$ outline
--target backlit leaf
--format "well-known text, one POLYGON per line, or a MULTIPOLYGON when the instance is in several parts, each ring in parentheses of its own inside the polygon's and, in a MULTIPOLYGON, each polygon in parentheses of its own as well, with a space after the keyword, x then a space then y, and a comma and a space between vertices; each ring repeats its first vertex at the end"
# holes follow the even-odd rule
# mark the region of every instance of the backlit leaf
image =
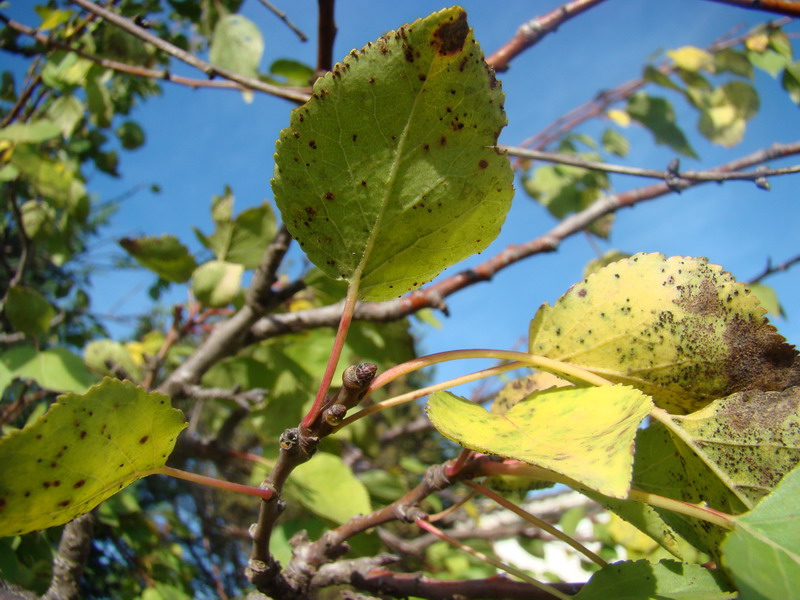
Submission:
POLYGON ((683 133, 676 124, 674 112, 669 102, 662 98, 652 97, 640 91, 629 99, 627 109, 631 117, 646 127, 653 135, 657 144, 664 145, 685 156, 697 158, 696 154, 683 133))
POLYGON ((720 86, 704 96, 698 128, 703 135, 711 141, 725 147, 730 147, 740 142, 744 134, 746 124, 757 112, 760 104, 758 94, 750 84, 742 81, 733 81, 720 86))
POLYGON ((264 42, 260 31, 254 23, 242 15, 234 14, 224 16, 220 19, 215 27, 210 49, 210 62, 214 65, 250 77, 256 77, 258 73, 258 68, 264 48, 264 42))
POLYGON ((368 492, 363 483, 354 476, 350 468, 346 466, 338 456, 324 452, 318 452, 306 463, 294 470, 289 481, 291 494, 308 509, 318 515, 340 524, 360 514, 367 514, 372 511, 368 492))
POLYGON ((0 536, 16 535, 61 524, 89 511, 101 502, 136 480, 163 466, 172 450, 178 434, 186 425, 181 412, 172 408, 168 397, 157 393, 148 393, 128 382, 106 379, 83 395, 71 394, 62 396, 42 418, 24 429, 13 432, 0 441, 0 523, 0 536))
POLYGON ((230 304, 241 291, 241 280, 244 269, 243 265, 215 260, 203 264, 197 268, 192 276, 192 289, 198 300, 206 306, 213 307, 221 307, 230 304))
POLYGON ((457 7, 439 12, 389 34, 351 54, 315 84, 312 100, 292 113, 290 127, 282 131, 277 150, 273 191, 285 223, 312 261, 329 276, 360 282, 361 297, 370 301, 394 298, 425 283, 446 267, 486 247, 497 235, 511 201, 513 175, 507 157, 491 149, 506 121, 502 108, 503 96, 467 24, 465 11, 457 7))
POLYGON ((256 268, 263 257, 264 251, 275 236, 276 228, 275 216, 271 207, 265 203, 258 207, 247 209, 237 216, 235 220, 229 221, 233 197, 228 188, 222 197, 216 197, 211 211, 218 228, 212 235, 206 236, 198 230, 194 230, 203 245, 212 250, 219 260, 243 265, 247 269, 256 268), (223 218, 227 213, 228 219, 223 218))
POLYGON ((164 279, 176 283, 181 283, 188 280, 197 266, 195 260, 188 250, 175 236, 169 235, 158 237, 124 238, 118 243, 144 267, 154 272, 164 279))
POLYGON ((84 349, 83 357, 86 365, 96 373, 116 377, 120 379, 126 378, 138 381, 142 376, 140 367, 135 362, 127 348, 121 343, 108 339, 90 341, 84 349))
POLYGON ((50 139, 57 136, 61 133, 61 128, 54 122, 48 119, 42 119, 27 123, 14 123, 0 129, 0 140, 8 140, 12 142, 23 142, 36 143, 50 139))
POLYGON ((503 415, 489 413, 482 407, 448 392, 435 392, 427 404, 427 413, 432 423, 441 434, 467 448, 504 457, 518 459, 556 472, 611 497, 624 497, 629 489, 633 459, 632 450, 637 427, 652 407, 651 400, 637 390, 624 386, 573 388, 538 393, 514 405, 503 415))
POLYGON ((777 316, 786 316, 773 287, 759 283, 749 285, 752 294, 756 296, 761 304, 768 313, 777 316))
POLYGON ((673 600, 731 600, 737 597, 735 590, 721 573, 695 564, 682 563, 674 560, 663 560, 655 565, 646 560, 633 561, 625 561, 608 565, 593 575, 591 579, 574 598, 580 600, 652 600, 656 599, 673 600))
POLYGON ((715 64, 713 55, 706 51, 700 48, 692 46, 686 46, 673 50, 665 52, 672 60, 677 67, 691 71, 698 71, 702 70, 713 73, 715 64))
POLYGON ((32 379, 41 387, 47 390, 58 392, 73 392, 82 393, 86 391, 89 386, 96 382, 96 378, 88 371, 79 357, 62 348, 55 348, 39 351, 30 346, 19 346, 0 353, 0 360, 5 366, 12 378, 32 379))
POLYGON ((800 378, 794 347, 788 345, 767 320, 757 299, 718 266, 708 264, 705 259, 678 257, 667 258, 659 254, 639 254, 608 266, 575 285, 552 306, 543 304, 530 325, 530 352, 585 367, 610 380, 635 386, 653 397, 656 405, 676 413, 687 413, 699 409, 712 400, 745 390, 781 390, 797 383, 800 378))
POLYGON ((800 506, 797 500, 800 495, 800 469, 796 468, 752 511, 737 518, 735 530, 729 534, 722 547, 723 556, 722 563, 726 570, 730 572, 740 591, 740 600, 782 600, 797 596, 797 583, 800 579, 800 506))

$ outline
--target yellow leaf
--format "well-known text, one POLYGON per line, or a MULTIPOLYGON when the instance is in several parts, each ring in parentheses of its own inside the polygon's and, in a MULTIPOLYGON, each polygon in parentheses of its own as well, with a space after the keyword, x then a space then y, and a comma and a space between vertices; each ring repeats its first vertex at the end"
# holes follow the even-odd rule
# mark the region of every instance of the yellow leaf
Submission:
POLYGON ((438 392, 431 396, 427 408, 428 416, 436 429, 450 439, 467 448, 486 453, 515 459, 553 471, 605 495, 617 498, 625 498, 629 490, 633 459, 633 443, 637 428, 652 407, 652 401, 639 391, 627 386, 616 385, 602 387, 561 389, 537 393, 514 405, 503 415, 491 414, 482 407, 448 392, 438 392))
POLYGON ((748 37, 745 41, 745 45, 747 49, 752 51, 761 52, 765 51, 768 46, 769 42, 769 37, 766 32, 762 32, 748 37))
POLYGON ((581 366, 615 382, 632 385, 652 396, 658 406, 678 414, 693 412, 716 399, 744 389, 781 390, 800 381, 800 365, 796 352, 765 318, 765 311, 755 297, 728 273, 700 258, 680 257, 667 258, 659 254, 638 254, 607 266, 574 286, 552 306, 544 304, 531 322, 529 347, 531 353, 581 366))
POLYGON ((714 59, 712 55, 705 50, 692 46, 685 46, 674 50, 668 51, 667 54, 673 61, 677 67, 692 71, 698 71, 703 70, 707 72, 714 72, 714 59))
POLYGON ((630 115, 625 111, 620 110, 616 109, 610 109, 606 114, 608 118, 618 125, 622 127, 628 127, 630 123, 630 115))

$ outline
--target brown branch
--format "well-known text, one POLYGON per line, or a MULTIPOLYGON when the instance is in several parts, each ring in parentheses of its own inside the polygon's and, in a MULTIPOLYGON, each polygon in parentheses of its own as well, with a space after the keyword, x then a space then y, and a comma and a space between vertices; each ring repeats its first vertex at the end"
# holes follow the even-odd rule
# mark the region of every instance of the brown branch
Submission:
POLYGON ((287 27, 295 33, 302 42, 306 42, 308 39, 306 35, 295 25, 287 17, 286 13, 280 10, 270 2, 267 0, 258 0, 262 5, 274 14, 287 25, 287 27))
POLYGON ((94 518, 92 513, 87 513, 66 524, 63 531, 57 552, 53 560, 53 571, 52 580, 49 588, 43 597, 43 600, 73 600, 81 597, 79 584, 91 547, 93 536, 93 524, 94 518))
MULTIPOLYGON (((447 297, 456 292, 482 281, 488 281, 503 269, 533 255, 556 250, 564 239, 581 231, 597 219, 620 209, 675 192, 675 188, 664 182, 602 197, 586 209, 563 220, 547 233, 526 243, 509 246, 493 257, 473 268, 458 273, 439 282, 395 300, 384 302, 361 302, 356 307, 354 319, 369 321, 391 321, 405 317, 423 308, 440 308, 447 297)), ((286 313, 267 315, 254 324, 250 332, 250 339, 255 341, 289 333, 320 327, 335 327, 341 317, 343 301, 329 306, 286 313)), ((740 171, 757 164, 800 153, 800 141, 788 144, 776 144, 712 169, 721 173, 740 171)), ((706 181, 685 181, 680 189, 685 189, 706 183, 706 181)))
POLYGON ((798 255, 776 266, 772 266, 771 261, 768 259, 766 268, 759 274, 755 277, 749 280, 748 284, 753 284, 758 283, 764 279, 776 273, 786 271, 796 264, 800 263, 800 255, 798 255))
POLYGON ((556 31, 559 26, 589 9, 603 2, 605 0, 572 0, 544 15, 533 19, 520 26, 515 36, 508 42, 489 56, 485 61, 498 72, 506 71, 509 67, 509 62, 524 51, 537 43, 547 35, 556 31))
POLYGON ((800 165, 774 169, 759 169, 741 172, 721 172, 717 170, 695 171, 659 170, 625 166, 583 159, 579 155, 540 151, 514 147, 498 146, 497 149, 518 157, 570 165, 591 170, 664 180, 671 185, 681 188, 686 181, 715 181, 719 182, 736 180, 753 181, 760 187, 768 189, 768 184, 765 178, 769 176, 776 176, 800 173, 800 165))
POLYGON ((318 0, 318 38, 317 61, 317 74, 320 75, 332 69, 333 63, 333 49, 337 28, 335 21, 334 8, 335 0, 318 0))
POLYGON ((121 16, 88 0, 69 0, 72 2, 134 36, 154 46, 163 52, 203 72, 210 77, 219 76, 239 84, 250 90, 263 92, 300 103, 307 101, 309 97, 307 93, 266 83, 255 78, 247 77, 229 70, 214 65, 152 34, 132 21, 121 16))
POLYGON ((800 17, 800 4, 795 0, 711 0, 719 3, 742 8, 784 15, 792 17, 800 17))

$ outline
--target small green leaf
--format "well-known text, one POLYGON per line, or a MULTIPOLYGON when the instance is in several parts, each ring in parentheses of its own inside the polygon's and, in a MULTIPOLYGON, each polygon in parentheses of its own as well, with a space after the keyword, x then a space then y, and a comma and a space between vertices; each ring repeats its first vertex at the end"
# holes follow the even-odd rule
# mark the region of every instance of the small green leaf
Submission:
POLYGON ((41 31, 47 31, 56 27, 68 21, 72 13, 69 11, 57 9, 53 9, 43 6, 35 6, 34 9, 41 18, 42 20, 38 28, 41 31))
POLYGON ((504 457, 513 458, 554 471, 572 479, 589 488, 612 497, 625 497, 629 490, 633 456, 633 442, 637 427, 652 407, 651 400, 636 390, 622 385, 592 388, 573 388, 537 393, 511 407, 504 415, 490 414, 481 406, 447 392, 435 392, 427 404, 427 413, 434 427, 445 436, 467 448, 504 457))
POLYGON ((601 141, 606 152, 622 157, 624 157, 628 154, 630 145, 626 137, 614 129, 607 129, 603 132, 601 141))
POLYGON ((800 468, 795 468, 780 484, 749 513, 737 517, 735 530, 729 534, 722 546, 722 563, 725 569, 731 573, 739 589, 741 600, 782 600, 795 597, 797 592, 797 583, 800 579, 800 511, 797 500, 800 495, 800 468))
POLYGON ((278 59, 271 64, 269 73, 282 79, 282 84, 289 86, 304 87, 309 86, 315 75, 314 69, 307 65, 298 61, 289 59, 278 59))
POLYGON ((800 61, 797 61, 786 66, 782 76, 782 85, 789 95, 789 96, 794 103, 800 105, 800 61))
POLYGON ((753 78, 753 68, 745 52, 731 48, 726 48, 714 54, 716 73, 728 72, 751 79, 753 78))
POLYGON ((46 333, 50 330, 50 322, 56 314, 54 307, 38 292, 31 288, 17 285, 8 289, 5 307, 5 313, 13 328, 24 333, 28 336, 35 336, 46 333))
POLYGON ((91 341, 84 349, 83 358, 88 367, 99 374, 111 376, 121 379, 125 378, 137 381, 141 379, 141 369, 134 361, 130 353, 123 344, 109 339, 91 341))
POLYGON ((768 49, 762 52, 748 51, 747 56, 753 66, 757 67, 767 72, 774 78, 789 64, 789 60, 783 55, 770 49, 768 49))
POLYGON ((110 127, 114 112, 114 108, 109 90, 103 82, 100 76, 89 77, 85 83, 86 94, 89 111, 95 124, 100 127, 110 127))
POLYGON ((644 559, 634 562, 626 561, 608 565, 593 575, 591 579, 574 598, 580 600, 651 600, 655 599, 674 600, 731 600, 737 597, 736 592, 724 576, 720 572, 708 569, 699 565, 684 563, 672 560, 661 560, 656 565, 644 559))
POLYGON ((121 145, 128 150, 139 148, 145 143, 145 134, 141 127, 136 123, 132 121, 125 121, 116 130, 116 134, 120 140, 121 145))
POLYGON ((572 287, 554 306, 543 304, 530 325, 530 349, 532 353, 582 366, 608 379, 634 386, 651 395, 658 406, 677 413, 693 412, 718 398, 749 389, 782 390, 800 380, 796 351, 769 324, 757 299, 728 273, 702 259, 683 257, 666 258, 659 254, 638 254, 628 259, 613 263, 572 287))
POLYGON ((666 145, 682 155, 694 158, 698 158, 682 131, 676 125, 674 112, 669 102, 662 98, 652 97, 640 91, 629 99, 627 109, 631 117, 639 122, 651 131, 657 144, 666 145))
POLYGON ((3 465, 0 475, 0 536, 16 535, 61 524, 89 511, 101 502, 136 480, 163 466, 172 450, 179 432, 186 427, 182 412, 172 408, 168 397, 157 393, 148 393, 128 382, 106 379, 83 395, 65 394, 35 423, 0 440, 0 461, 3 465))
POLYGON ((222 16, 215 27, 210 49, 210 62, 214 65, 248 77, 256 77, 258 73, 258 68, 264 48, 264 41, 260 31, 254 23, 242 15, 235 14, 222 16))
POLYGON ((360 514, 368 514, 372 510, 367 489, 362 482, 358 480, 338 456, 324 452, 318 452, 306 463, 294 470, 289 481, 291 494, 308 509, 319 516, 341 524, 360 514))
POLYGON ((48 109, 47 114, 50 119, 59 126, 62 134, 66 137, 71 136, 76 127, 83 117, 85 112, 85 108, 82 102, 78 98, 71 94, 60 96, 48 109))
POLYGON ((199 266, 192 275, 192 288, 195 295, 202 304, 209 307, 219 307, 226 306, 235 300, 241 290, 241 281, 244 267, 238 264, 215 260, 199 266))
POLYGON ((20 142, 35 143, 42 142, 60 135, 61 129, 58 124, 48 119, 40 119, 27 123, 14 123, 0 129, 0 140, 6 140, 19 143, 20 142))
POLYGON ((665 88, 680 92, 684 92, 682 88, 668 76, 659 69, 651 65, 645 65, 642 76, 645 81, 649 81, 665 88))
POLYGON ((90 386, 96 382, 96 378, 88 371, 79 357, 62 348, 52 348, 41 352, 30 346, 18 346, 0 354, 0 360, 13 378, 32 379, 41 387, 48 390, 58 392, 73 392, 82 393, 90 386))
POLYGON ((756 297, 767 312, 777 317, 784 317, 786 316, 782 306, 779 301, 774 288, 760 283, 750 284, 749 287, 752 294, 756 297))
POLYGON ((154 272, 164 279, 176 283, 181 283, 187 281, 197 267, 195 260, 188 250, 175 236, 165 235, 161 237, 143 237, 135 239, 124 238, 119 241, 120 245, 144 267, 154 272))
POLYGON ((491 149, 506 121, 502 108, 503 95, 469 29, 464 11, 456 6, 405 26, 350 54, 328 74, 316 81, 311 101, 292 112, 291 125, 282 131, 277 150, 273 191, 285 223, 313 263, 331 277, 358 282, 362 299, 381 300, 397 297, 426 283, 448 266, 484 248, 497 236, 513 195, 513 174, 507 157, 491 149))
POLYGON ((264 251, 276 234, 276 223, 274 213, 268 204, 245 210, 234 221, 224 220, 225 214, 229 216, 234 196, 227 193, 212 205, 212 214, 218 227, 211 236, 206 236, 198 230, 194 231, 203 245, 213 251, 218 260, 242 265, 248 269, 256 268, 262 259, 264 251))

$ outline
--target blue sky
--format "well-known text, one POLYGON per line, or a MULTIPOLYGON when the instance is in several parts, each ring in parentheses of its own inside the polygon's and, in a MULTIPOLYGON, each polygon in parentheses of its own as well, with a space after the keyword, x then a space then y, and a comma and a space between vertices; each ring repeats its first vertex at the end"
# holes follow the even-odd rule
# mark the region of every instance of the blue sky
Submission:
MULTIPOLYGON (((275 139, 288 122, 289 102, 260 94, 248 105, 236 91, 195 91, 165 83, 163 96, 149 101, 132 115, 147 131, 147 144, 135 152, 123 152, 119 180, 98 173, 90 178, 89 189, 104 199, 118 196, 140 184, 159 183, 163 193, 140 192, 124 202, 104 236, 110 241, 124 236, 176 234, 193 249, 199 248, 191 226, 210 232, 209 200, 229 184, 236 194, 236 212, 272 199, 269 184, 275 139)), ((770 15, 700 0, 610 0, 569 23, 514 61, 510 70, 501 74, 509 123, 500 141, 513 146, 540 130, 555 118, 602 90, 638 76, 645 61, 655 52, 685 45, 704 46, 735 27, 769 20, 770 15)), ((800 177, 773 178, 771 193, 747 183, 710 184, 620 212, 609 243, 599 241, 600 248, 708 257, 743 280, 760 273, 768 257, 778 263, 800 252, 798 229, 800 177)), ((531 317, 542 302, 553 302, 581 276, 584 265, 596 255, 583 235, 568 239, 555 253, 540 255, 502 271, 491 283, 479 284, 448 299, 451 315, 441 330, 425 329, 421 347, 425 352, 474 347, 519 348, 531 317)), ((653 90, 670 98, 701 160, 682 159, 682 169, 697 169, 725 162, 775 142, 793 142, 800 133, 799 111, 773 78, 758 72, 755 83, 761 94, 761 111, 751 122, 743 144, 731 149, 717 148, 692 132, 697 118, 676 96, 653 90)), ((339 30, 333 55, 337 58, 388 31, 447 5, 424 0, 389 1, 341 0, 336 7, 339 30)), ((462 1, 478 41, 487 55, 506 42, 521 24, 562 4, 546 0, 462 1)), ((98 312, 136 313, 148 307, 147 288, 154 278, 145 272, 97 272, 93 308, 98 312)), ((277 58, 287 57, 314 64, 316 50, 313 41, 303 44, 256 0, 245 0, 242 12, 260 26, 266 42, 262 71, 277 58)), ((556 222, 520 190, 499 239, 481 256, 446 270, 445 276, 494 254, 508 244, 524 242, 548 231, 556 222)), ((774 322, 791 343, 800 343, 800 269, 770 278, 790 318, 774 322)), ((648 132, 633 126, 624 131, 632 143, 626 164, 663 169, 675 153, 653 144, 648 132)), ((312 0, 275 1, 313 39, 316 29, 316 2, 312 0)), ((15 1, 10 12, 30 24, 36 24, 24 2, 15 1)), ((648 182, 614 176, 614 191, 623 191, 648 182)), ((591 123, 579 130, 596 136, 608 123, 591 123)), ((186 299, 186 291, 178 286, 169 297, 172 302, 186 299)), ((95 254, 103 262, 115 245, 108 243, 95 254)), ((441 375, 463 373, 465 368, 442 367, 441 375)), ((198 75, 179 65, 174 72, 198 75)), ((794 23, 786 28, 797 33, 800 27, 794 23)), ((775 166, 798 163, 790 159, 775 166)))

